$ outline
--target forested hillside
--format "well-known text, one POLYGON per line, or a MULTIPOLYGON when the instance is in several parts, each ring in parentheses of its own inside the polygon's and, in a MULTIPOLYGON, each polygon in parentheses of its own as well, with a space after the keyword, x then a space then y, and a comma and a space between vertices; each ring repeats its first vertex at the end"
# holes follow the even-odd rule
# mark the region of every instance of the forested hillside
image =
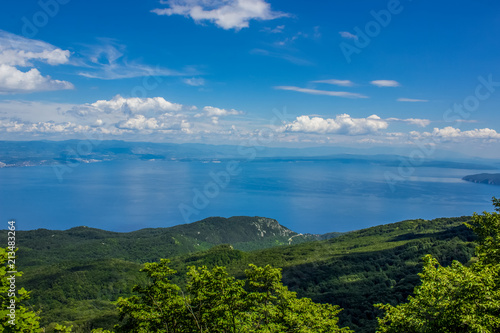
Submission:
POLYGON ((472 255, 474 234, 462 224, 470 217, 436 219, 431 221, 421 220, 407 221, 360 230, 322 241, 312 241, 287 246, 289 237, 297 234, 268 219, 264 219, 257 236, 255 218, 238 218, 233 235, 227 228, 232 219, 207 220, 174 228, 143 230, 131 233, 114 233, 88 228, 74 228, 67 231, 38 230, 19 233, 19 262, 25 274, 18 282, 33 293, 30 303, 35 309, 41 309, 42 324, 56 322, 74 325, 74 331, 85 332, 98 327, 110 328, 119 319, 115 306, 110 303, 122 296, 131 295, 132 286, 145 281, 139 270, 145 261, 156 261, 160 258, 171 258, 171 267, 179 271, 172 279, 183 287, 188 266, 226 266, 229 273, 241 279, 249 264, 260 266, 270 265, 283 268, 283 283, 302 297, 309 297, 315 302, 336 304, 345 309, 340 314, 340 326, 348 326, 358 332, 374 332, 377 316, 381 312, 372 306, 376 303, 397 304, 405 299, 419 281, 417 274, 422 268, 422 257, 429 253, 435 255, 443 265, 454 259, 467 262, 472 255), (239 249, 264 247, 280 243, 285 245, 251 251, 243 251, 239 249), (217 242, 227 243, 233 236, 233 244, 211 246, 217 242), (248 232, 248 236, 241 238, 241 232, 248 232))

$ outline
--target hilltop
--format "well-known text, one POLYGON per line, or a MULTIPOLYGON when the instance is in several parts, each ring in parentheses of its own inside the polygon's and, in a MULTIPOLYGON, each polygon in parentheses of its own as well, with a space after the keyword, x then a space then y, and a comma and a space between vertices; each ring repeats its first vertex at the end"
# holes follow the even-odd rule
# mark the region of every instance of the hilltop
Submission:
POLYGON ((20 245, 19 256, 23 258, 23 264, 27 266, 58 263, 56 262, 90 259, 119 259, 142 263, 156 261, 161 258, 170 257, 206 250, 216 245, 230 243, 235 249, 246 251, 268 248, 274 246, 296 244, 303 242, 330 238, 340 235, 340 233, 331 233, 323 235, 299 234, 281 225, 275 220, 270 218, 237 216, 228 218, 218 217, 210 217, 197 222, 166 228, 151 228, 125 233, 107 231, 84 226, 76 227, 64 231, 41 229, 26 231, 18 231, 18 241, 20 245))

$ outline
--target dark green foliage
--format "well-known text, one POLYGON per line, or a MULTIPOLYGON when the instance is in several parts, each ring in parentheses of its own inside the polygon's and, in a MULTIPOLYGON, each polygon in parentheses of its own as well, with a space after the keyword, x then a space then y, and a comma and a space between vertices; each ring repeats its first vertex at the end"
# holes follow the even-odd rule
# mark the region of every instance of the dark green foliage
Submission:
MULTIPOLYGON (((0 332, 12 333, 16 332, 29 333, 37 333, 46 332, 45 328, 40 327, 40 320, 39 313, 33 311, 26 306, 30 297, 29 293, 25 288, 20 286, 18 279, 24 274, 18 271, 13 262, 17 259, 15 256, 15 250, 12 246, 11 248, 0 248, 0 332)), ((72 328, 54 323, 53 331, 60 332, 70 332, 72 328)))
POLYGON ((111 232, 87 227, 77 227, 63 231, 41 229, 30 231, 20 231, 17 236, 20 247, 19 253, 25 267, 37 265, 55 264, 64 261, 73 261, 95 259, 119 259, 141 263, 156 261, 164 257, 171 257, 206 250, 216 245, 228 243, 238 249, 247 251, 288 244, 290 237, 294 236, 293 243, 319 239, 320 235, 304 235, 298 236, 298 234, 279 224, 276 220, 258 217, 233 217, 229 218, 211 217, 194 223, 175 226, 168 228, 147 229, 126 233, 111 232))

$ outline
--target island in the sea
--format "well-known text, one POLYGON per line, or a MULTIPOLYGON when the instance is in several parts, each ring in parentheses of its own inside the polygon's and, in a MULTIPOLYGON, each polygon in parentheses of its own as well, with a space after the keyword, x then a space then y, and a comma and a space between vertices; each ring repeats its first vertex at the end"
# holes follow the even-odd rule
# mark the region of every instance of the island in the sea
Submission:
POLYGON ((500 173, 493 174, 483 173, 481 174, 469 175, 462 178, 463 180, 478 183, 488 184, 495 185, 500 185, 500 173))

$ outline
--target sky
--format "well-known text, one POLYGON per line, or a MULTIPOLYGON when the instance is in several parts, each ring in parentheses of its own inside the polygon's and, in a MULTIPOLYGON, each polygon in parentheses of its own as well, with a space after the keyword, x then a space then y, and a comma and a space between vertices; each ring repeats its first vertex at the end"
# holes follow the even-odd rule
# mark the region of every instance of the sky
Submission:
POLYGON ((410 154, 426 146, 477 156, 500 158, 500 5, 499 1, 363 0, 338 1, 254 0, 154 0, 128 1, 27 0, 2 2, 0 13, 0 140, 57 140, 94 138, 133 141, 259 145, 291 147, 326 146, 405 148, 410 154))

